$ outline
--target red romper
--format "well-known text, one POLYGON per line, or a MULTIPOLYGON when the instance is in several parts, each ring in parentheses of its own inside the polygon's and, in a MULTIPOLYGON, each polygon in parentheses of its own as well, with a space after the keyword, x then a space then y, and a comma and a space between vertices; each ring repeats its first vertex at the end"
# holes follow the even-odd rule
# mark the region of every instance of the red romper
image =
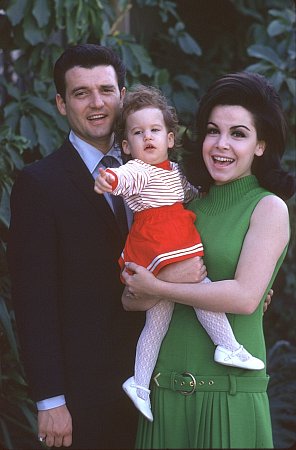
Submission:
POLYGON ((194 224, 196 216, 192 211, 186 210, 183 206, 183 202, 187 203, 198 194, 198 190, 190 184, 182 173, 177 163, 173 163, 168 160, 156 165, 151 165, 135 159, 118 168, 106 169, 116 177, 112 186, 114 195, 121 195, 134 213, 134 220, 121 255, 118 262, 123 270, 125 262, 134 262, 145 267, 155 275, 166 265, 197 256, 203 256, 203 246, 199 235, 194 224))

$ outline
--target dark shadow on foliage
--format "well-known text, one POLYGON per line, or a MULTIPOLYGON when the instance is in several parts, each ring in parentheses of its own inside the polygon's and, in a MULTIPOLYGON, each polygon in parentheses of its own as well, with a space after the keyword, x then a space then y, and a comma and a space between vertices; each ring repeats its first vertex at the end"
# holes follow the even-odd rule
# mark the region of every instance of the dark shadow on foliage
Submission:
POLYGON ((296 448, 296 347, 284 340, 280 340, 268 351, 267 360, 267 366, 270 379, 268 390, 271 411, 274 443, 275 448, 296 448))

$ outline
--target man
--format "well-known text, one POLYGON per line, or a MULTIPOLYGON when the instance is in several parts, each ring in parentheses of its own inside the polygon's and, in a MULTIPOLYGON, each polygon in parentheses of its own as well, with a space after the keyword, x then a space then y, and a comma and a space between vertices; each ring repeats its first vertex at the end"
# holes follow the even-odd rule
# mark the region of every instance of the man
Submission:
POLYGON ((122 391, 121 384, 133 369, 133 358, 136 341, 142 322, 142 316, 125 312, 120 302, 123 286, 120 281, 118 260, 125 241, 112 210, 113 206, 110 196, 99 196, 94 191, 94 180, 104 155, 113 156, 121 163, 120 149, 114 142, 113 126, 125 93, 125 68, 122 62, 110 49, 92 44, 84 44, 67 49, 57 61, 54 70, 54 79, 57 91, 56 101, 59 112, 67 117, 71 130, 69 136, 58 150, 46 158, 27 167, 20 173, 13 188, 11 199, 11 222, 8 253, 16 318, 26 372, 33 399, 37 401, 39 437, 48 446, 72 446, 77 449, 133 448, 136 431, 136 410, 122 391))

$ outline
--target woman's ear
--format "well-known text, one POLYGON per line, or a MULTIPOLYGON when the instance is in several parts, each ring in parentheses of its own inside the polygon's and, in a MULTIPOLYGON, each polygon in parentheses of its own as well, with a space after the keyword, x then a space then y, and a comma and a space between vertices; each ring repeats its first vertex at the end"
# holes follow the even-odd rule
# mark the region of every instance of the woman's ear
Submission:
POLYGON ((266 145, 265 141, 258 141, 256 148, 255 155, 260 156, 262 156, 265 150, 266 146, 266 145))
POLYGON ((123 152, 127 155, 130 155, 131 153, 129 149, 128 143, 127 140, 123 140, 122 143, 122 148, 123 152))

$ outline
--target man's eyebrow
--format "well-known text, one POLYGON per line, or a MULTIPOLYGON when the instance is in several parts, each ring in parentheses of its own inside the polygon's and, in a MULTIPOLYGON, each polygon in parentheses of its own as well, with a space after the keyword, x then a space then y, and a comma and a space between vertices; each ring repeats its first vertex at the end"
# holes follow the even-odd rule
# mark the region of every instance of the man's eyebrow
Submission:
POLYGON ((110 89, 116 89, 116 86, 113 84, 104 84, 106 85, 101 85, 100 88, 107 89, 105 88, 110 89))
MULTIPOLYGON (((90 88, 87 86, 82 85, 74 88, 72 88, 74 89, 70 92, 74 94, 76 92, 80 90, 87 90, 90 88)), ((103 84, 99 86, 99 89, 116 89, 116 86, 112 84, 103 84)))
POLYGON ((74 93, 80 90, 84 90, 88 89, 87 86, 85 86, 81 85, 81 86, 76 87, 72 89, 71 93, 74 93))

